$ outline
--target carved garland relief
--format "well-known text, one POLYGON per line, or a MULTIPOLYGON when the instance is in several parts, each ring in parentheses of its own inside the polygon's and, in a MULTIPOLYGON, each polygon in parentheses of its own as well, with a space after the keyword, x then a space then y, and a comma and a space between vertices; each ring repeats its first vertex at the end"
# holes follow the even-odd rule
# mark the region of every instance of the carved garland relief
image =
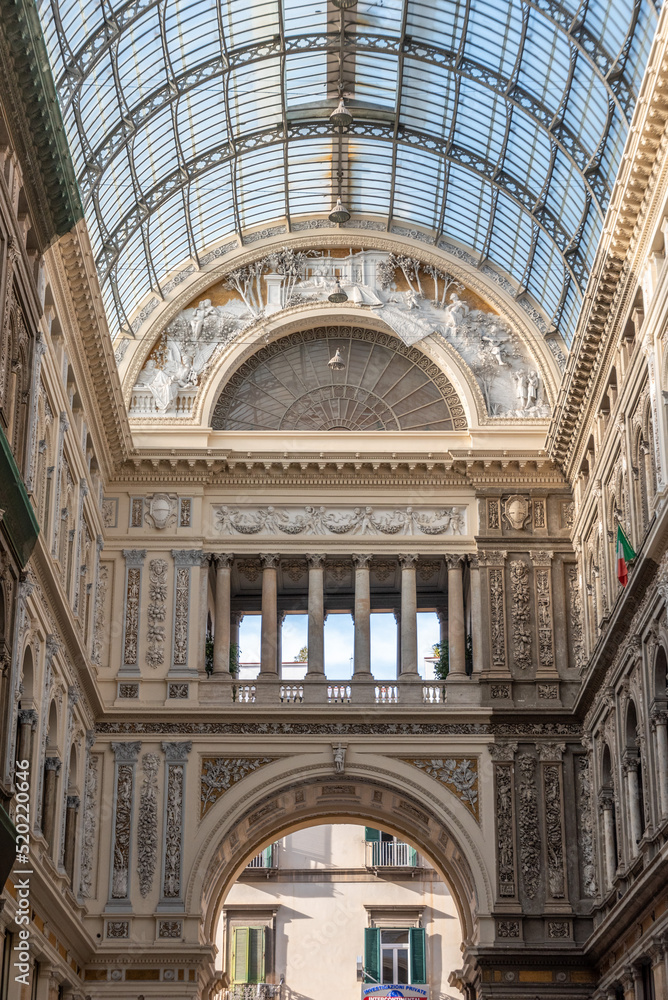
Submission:
POLYGON ((520 773, 519 794, 519 837, 520 861, 524 890, 527 896, 532 899, 536 896, 540 883, 541 851, 536 780, 537 763, 534 757, 528 754, 523 754, 518 757, 518 765, 520 773))
POLYGON ((215 528, 223 534, 253 535, 257 534, 316 535, 322 536, 347 534, 362 535, 463 535, 467 531, 466 507, 434 508, 419 509, 411 506, 404 509, 363 507, 329 509, 323 506, 286 509, 274 507, 241 508, 213 504, 215 528))
POLYGON ((504 898, 515 897, 516 892, 515 845, 514 832, 513 781, 513 763, 497 763, 494 765, 496 784, 497 857, 498 863, 499 896, 504 898))
POLYGON ((477 759, 465 758, 412 758, 399 758, 420 769, 446 787, 461 800, 469 812, 479 821, 478 766, 477 759))
POLYGON ((154 669, 164 663, 165 626, 167 589, 167 562, 163 559, 152 559, 149 564, 149 602, 147 610, 148 625, 147 636, 148 647, 146 657, 147 663, 154 669))
POLYGON ((157 776, 159 761, 158 753, 149 753, 142 756, 143 779, 141 788, 137 834, 137 868, 140 892, 145 899, 152 887, 157 859, 157 801, 158 797, 157 776))
POLYGON ((490 612, 491 638, 492 644, 492 663, 494 667, 506 667, 505 611, 504 572, 503 567, 489 568, 490 612))
POLYGON ((224 793, 248 774, 274 761, 276 757, 203 757, 201 761, 200 786, 200 818, 203 818, 206 814, 224 793))
POLYGON ((526 564, 520 560, 515 560, 510 562, 510 574, 512 605, 512 626, 514 665, 520 669, 527 669, 531 664, 530 592, 529 583, 529 570, 526 564))

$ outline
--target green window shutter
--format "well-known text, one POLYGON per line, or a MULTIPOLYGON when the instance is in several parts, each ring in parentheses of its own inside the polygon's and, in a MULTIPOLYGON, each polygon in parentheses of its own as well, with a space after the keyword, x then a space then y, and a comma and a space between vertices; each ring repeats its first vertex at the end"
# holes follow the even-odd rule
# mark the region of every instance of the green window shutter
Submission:
POLYGON ((252 983, 263 983, 265 979, 265 928, 259 927, 249 928, 249 959, 248 964, 249 974, 247 982, 252 983))
POLYGON ((263 866, 266 868, 272 868, 273 850, 273 845, 271 845, 262 851, 263 856, 263 866))
POLYGON ((367 983, 380 983, 380 930, 377 928, 365 928, 365 935, 364 939, 365 949, 364 966, 365 972, 364 981, 367 983))
POLYGON ((368 842, 379 842, 381 838, 380 837, 380 831, 376 829, 372 828, 365 827, 365 840, 368 842))
POLYGON ((246 927, 236 927, 234 930, 234 942, 232 967, 233 977, 232 975, 233 983, 248 983, 248 977, 249 937, 250 928, 246 927))
POLYGON ((409 850, 409 863, 412 867, 417 865, 417 852, 414 848, 410 847, 409 850))
POLYGON ((410 951, 411 983, 416 985, 421 984, 426 984, 426 953, 425 928, 410 928, 409 933, 410 951))

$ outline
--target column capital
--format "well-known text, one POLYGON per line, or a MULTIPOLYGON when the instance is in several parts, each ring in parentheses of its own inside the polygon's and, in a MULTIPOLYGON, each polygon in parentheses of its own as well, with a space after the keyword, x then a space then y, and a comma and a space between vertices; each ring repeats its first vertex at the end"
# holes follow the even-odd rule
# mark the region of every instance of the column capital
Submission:
POLYGON ((142 566, 146 557, 146 550, 134 549, 123 549, 123 555, 126 561, 126 566, 133 568, 137 568, 142 566))
POLYGON ((116 762, 123 762, 136 763, 141 746, 141 741, 135 741, 133 742, 113 742, 109 745, 114 753, 116 762))
POLYGON ((488 751, 494 762, 513 762, 519 745, 515 742, 508 742, 506 743, 496 743, 488 744, 488 751))
POLYGON ((456 553, 454 554, 445 554, 444 558, 449 572, 459 569, 463 563, 463 555, 456 553))
POLYGON ((234 555, 229 553, 218 553, 213 556, 214 561, 217 571, 227 569, 231 567, 234 559, 234 555))
POLYGON ((175 566, 186 567, 196 567, 201 566, 208 555, 204 553, 201 549, 187 550, 172 549, 171 553, 175 566))
POLYGON ((192 741, 180 742, 166 742, 162 741, 161 747, 165 755, 167 763, 175 763, 185 761, 192 748, 192 741))
POLYGON ((259 557, 263 570, 268 569, 276 569, 279 561, 279 554, 264 553, 260 553, 259 557))
POLYGON ((664 726, 668 724, 668 711, 664 708, 655 707, 651 709, 650 722, 653 729, 656 729, 656 727, 662 725, 664 726))
POLYGON ((34 731, 37 721, 37 713, 35 709, 21 709, 18 713, 18 719, 19 725, 30 725, 34 731))
POLYGON ((468 556, 469 561, 469 565, 472 570, 478 570, 480 566, 480 559, 478 553, 473 553, 468 556))
POLYGON ((231 611, 230 615, 230 619, 232 623, 236 626, 240 625, 244 618, 244 613, 237 611, 231 611))
POLYGON ((44 763, 44 767, 46 771, 50 770, 55 771, 57 775, 60 771, 62 766, 62 761, 57 757, 54 756, 50 757, 46 757, 44 763))
POLYGON ((80 797, 76 795, 68 795, 66 799, 67 808, 77 810, 80 808, 80 797))
POLYGON ((542 762, 557 763, 561 763, 567 745, 563 743, 544 743, 542 744, 537 744, 539 758, 542 762))
POLYGON ((599 808, 603 811, 612 810, 614 806, 614 795, 612 791, 608 790, 601 790, 598 795, 598 800, 599 808))
POLYGON ((361 569, 368 568, 370 562, 372 558, 372 554, 353 554, 351 558, 354 565, 357 569, 361 569))
POLYGON ((630 750, 626 750, 623 755, 622 760, 622 766, 624 773, 637 772, 640 761, 637 751, 630 750))
POLYGON ((534 566, 550 566, 554 555, 553 551, 543 551, 541 550, 537 551, 533 550, 529 554, 532 562, 534 566))
POLYGON ((446 608, 440 608, 435 611, 438 620, 440 624, 447 624, 448 620, 448 614, 446 608))
POLYGON ((321 568, 324 566, 326 558, 325 554, 306 554, 306 559, 309 569, 316 569, 321 568))
POLYGON ((414 569, 416 564, 418 560, 418 554, 398 554, 398 560, 403 570, 404 569, 414 569))

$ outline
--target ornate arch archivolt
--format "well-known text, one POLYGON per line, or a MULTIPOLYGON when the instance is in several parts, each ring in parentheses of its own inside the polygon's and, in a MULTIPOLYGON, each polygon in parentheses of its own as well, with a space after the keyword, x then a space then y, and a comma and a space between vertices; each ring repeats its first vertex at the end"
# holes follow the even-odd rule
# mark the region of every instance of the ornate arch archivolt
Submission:
POLYGON ((206 814, 202 822, 187 882, 186 908, 189 913, 200 909, 204 940, 214 940, 216 923, 227 893, 250 858, 276 839, 296 830, 315 825, 349 822, 377 826, 413 844, 431 863, 447 884, 457 907, 464 941, 471 944, 480 938, 480 919, 490 914, 493 906, 492 877, 485 861, 485 853, 493 852, 493 832, 478 824, 462 802, 440 784, 404 762, 368 756, 347 766, 344 775, 333 775, 331 765, 324 765, 322 757, 314 754, 297 758, 275 759, 231 787, 206 814))
MULTIPOLYGON (((486 277, 475 267, 442 250, 393 234, 378 234, 356 231, 352 240, 350 233, 317 231, 317 234, 291 233, 253 243, 252 248, 244 247, 228 254, 223 265, 216 262, 210 267, 185 278, 177 287, 172 298, 155 311, 137 330, 137 339, 133 341, 121 365, 125 404, 129 405, 132 389, 143 366, 161 333, 182 310, 231 271, 255 262, 280 247, 289 246, 295 249, 327 249, 356 248, 398 253, 407 253, 427 266, 433 265, 444 269, 487 303, 510 323, 534 359, 543 381, 547 398, 551 406, 555 407, 561 376, 559 366, 543 335, 510 293, 486 277)), ((266 343, 272 323, 262 319, 250 330, 245 331, 244 339, 249 335, 253 337, 256 348, 266 343)), ((306 323, 321 324, 326 321, 324 311, 312 305, 305 308, 312 316, 306 323)), ((290 322, 304 311, 304 307, 293 307, 287 311, 286 321, 290 322)), ((196 420, 208 411, 206 402, 198 404, 196 420)), ((212 371, 200 400, 216 379, 212 371)), ((465 364, 455 351, 451 351, 465 368, 465 364)), ((483 405, 482 414, 487 413, 483 405)))

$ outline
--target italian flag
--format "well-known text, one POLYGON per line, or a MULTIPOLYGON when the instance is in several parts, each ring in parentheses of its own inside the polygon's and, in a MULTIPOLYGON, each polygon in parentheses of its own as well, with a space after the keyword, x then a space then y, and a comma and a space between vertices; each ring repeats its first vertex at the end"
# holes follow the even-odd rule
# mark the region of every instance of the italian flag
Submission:
POLYGON ((626 587, 628 580, 628 563, 637 556, 620 525, 618 525, 616 546, 617 564, 617 573, 618 579, 622 586, 626 587))

